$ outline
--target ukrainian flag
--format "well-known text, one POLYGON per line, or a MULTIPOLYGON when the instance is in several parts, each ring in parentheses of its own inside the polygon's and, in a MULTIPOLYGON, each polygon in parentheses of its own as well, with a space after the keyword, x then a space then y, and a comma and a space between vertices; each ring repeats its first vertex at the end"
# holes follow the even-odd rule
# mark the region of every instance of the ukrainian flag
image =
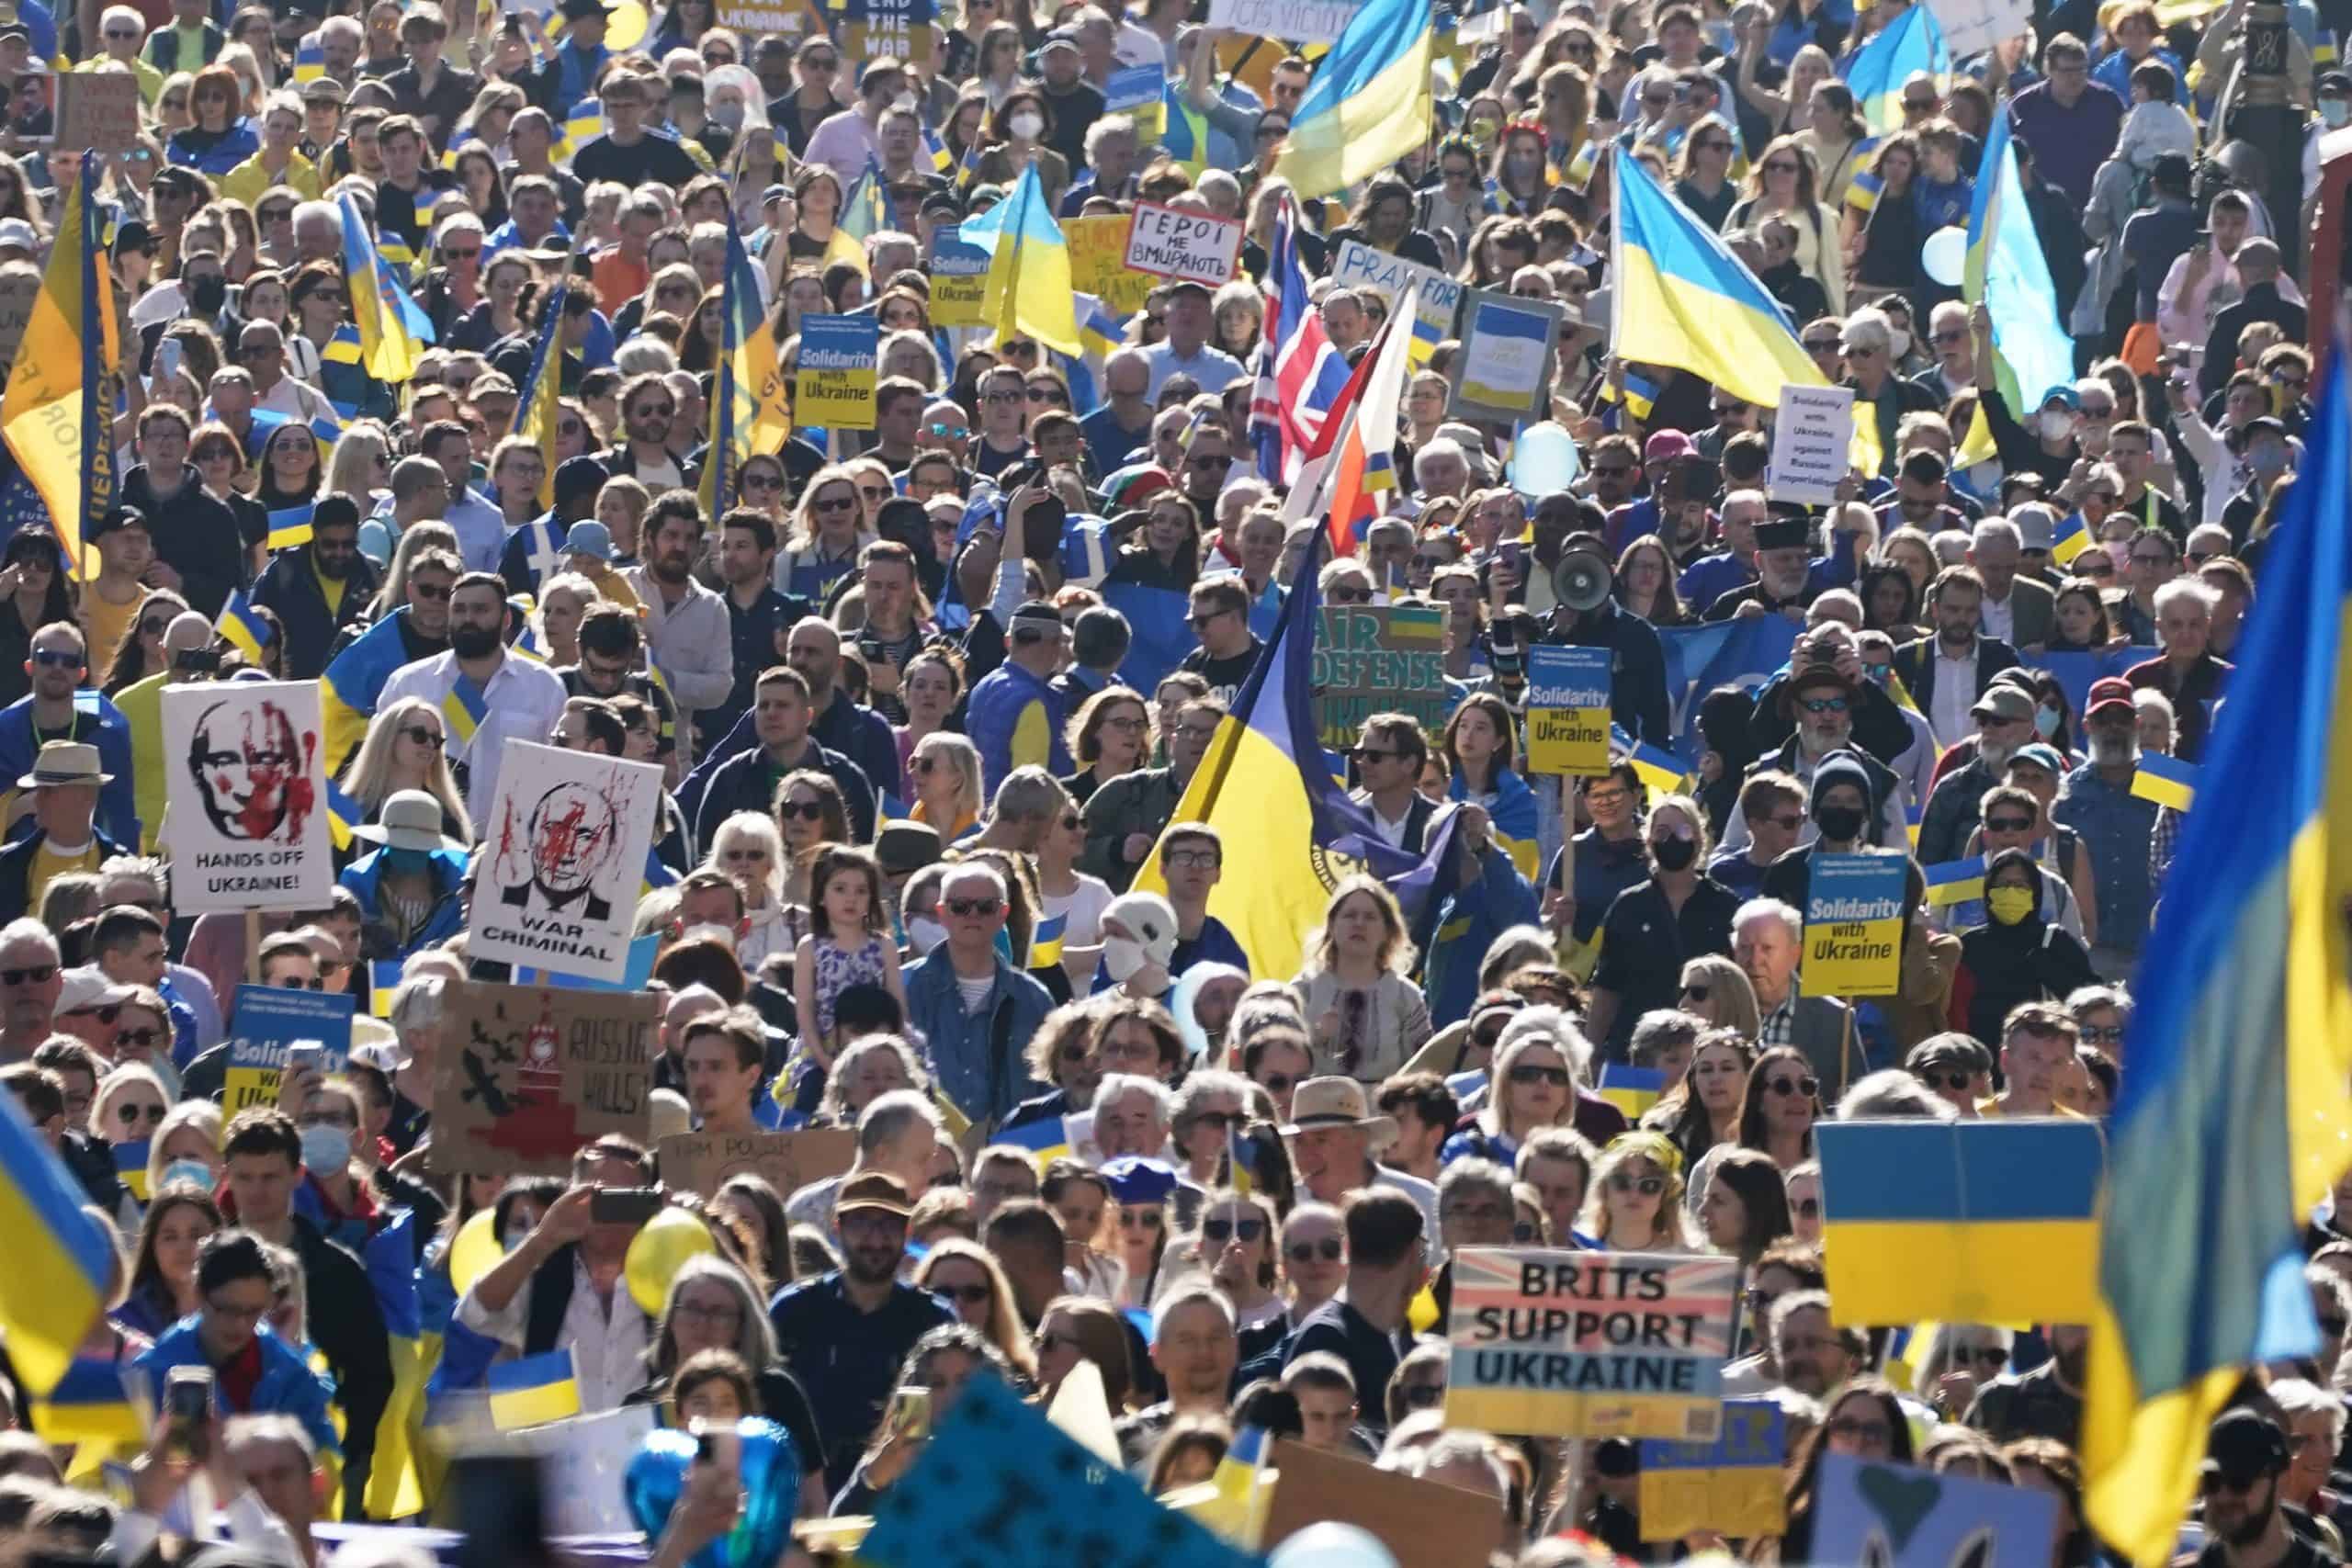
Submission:
POLYGON ((313 536, 311 504, 304 503, 296 506, 278 509, 267 513, 266 548, 272 553, 310 544, 313 536))
POLYGON ((565 162, 586 142, 605 134, 606 129, 600 100, 592 96, 576 105, 568 112, 560 128, 557 143, 550 155, 559 162, 565 162))
POLYGON ((1288 179, 1301 199, 1333 195, 1369 177, 1426 142, 1435 116, 1430 66, 1435 53, 1434 9, 1421 0, 1369 0, 1349 21, 1317 70, 1279 152, 1275 174, 1288 179))
POLYGON ((2053 562, 2061 566, 2069 565, 2093 545, 2086 525, 2080 513, 2076 512, 2061 520, 2054 528, 2052 556, 2053 562))
POLYGON ((870 154, 866 165, 845 197, 836 227, 861 242, 891 228, 892 222, 882 185, 881 171, 870 154))
POLYGON ((321 78, 325 74, 326 60, 318 32, 304 34, 295 53, 291 79, 298 85, 321 78))
POLYGON ((1193 1519, 1230 1543, 1254 1552, 1261 1542, 1272 1496, 1272 1487, 1265 1483, 1264 1469, 1268 1435, 1264 1428, 1250 1425, 1238 1432, 1209 1481, 1164 1494, 1161 1502, 1193 1519))
POLYGON ((486 1375, 491 1416, 498 1430, 511 1430, 571 1417, 581 1414, 581 1398, 574 1370, 572 1349, 565 1348, 492 1365, 486 1375))
POLYGON ((1008 196, 981 217, 960 225, 959 237, 990 253, 982 307, 982 324, 994 330, 1000 338, 1027 336, 1069 355, 1084 352, 1075 311, 1075 292, 1068 249, 1034 166, 1024 170, 1008 196))
POLYGON ((216 632, 240 651, 257 668, 275 636, 268 624, 254 613, 249 595, 243 589, 233 590, 216 625, 216 632))
POLYGON ((1662 389, 1658 384, 1629 369, 1623 373, 1622 400, 1626 411, 1636 420, 1647 420, 1662 389))
POLYGON ((1983 898, 1985 890, 1986 859, 1982 854, 1923 868, 1928 901, 1932 906, 1948 906, 1983 898))
POLYGON ((550 330, 546 323, 561 321, 570 283, 569 273, 556 284, 541 321, 542 330, 535 345, 530 369, 520 397, 513 432, 530 440, 543 460, 543 473, 537 497, 541 507, 552 507, 552 481, 558 463, 556 452, 560 409, 562 350, 553 346, 560 336, 560 328, 550 330))
MULTIPOLYGON (((381 1019, 390 1019, 393 996, 402 978, 403 963, 399 960, 376 960, 369 964, 369 1010, 371 1016, 381 1019)), ((331 783, 329 789, 331 799, 341 793, 331 783)))
POLYGON ((1029 1151, 1041 1172, 1051 1159, 1069 1154, 1070 1147, 1064 1117, 1050 1117, 997 1130, 987 1141, 992 1145, 1009 1145, 1029 1151))
MULTIPOLYGON (((365 813, 333 777, 329 775, 325 787, 327 820, 334 848, 339 851, 348 850, 354 840, 352 829, 365 822, 365 813)), ((396 985, 401 965, 398 961, 390 961, 389 965, 378 964, 377 968, 390 966, 396 985)))
POLYGON ((1905 817, 1907 841, 1912 852, 1916 854, 1924 819, 1924 807, 1916 801, 1905 807, 1905 817))
POLYGON ((1844 75, 1857 105, 1872 132, 1883 134, 1904 128, 1901 94, 1904 84, 1914 73, 1926 72, 1937 77, 1939 84, 1951 73, 1951 60, 1940 30, 1927 5, 1915 6, 1861 46, 1849 60, 1844 75))
POLYGON ((2345 1168, 2352 1136, 2352 937, 2343 915, 2352 898, 2352 543, 2341 523, 2352 507, 2346 349, 2340 337, 2328 362, 2307 451, 2266 562, 2268 591, 2250 613, 2237 649, 2238 675, 2206 755, 2234 809, 2185 817, 2171 886, 2198 892, 2165 899, 2136 974, 2128 1072, 2109 1121, 2110 1154, 2082 1438, 2087 1515, 2103 1538, 2143 1565, 2163 1562, 2195 1489, 2209 1426, 2251 1363, 2312 1354, 2321 1343, 2302 1273, 2301 1218, 2345 1168))
MULTIPOLYGON (((1968 227, 1963 297, 1970 304, 1983 304, 1990 314, 1997 387, 2013 416, 2023 422, 2052 390, 2074 383, 2073 341, 2059 317, 2055 292, 2025 197, 2006 114, 1996 114, 1987 134, 1968 227)), ((1995 456, 1989 423, 1980 408, 1953 462, 1962 468, 1995 456)))
POLYGON ((85 1198, 81 1186, 34 1132, 13 1094, 0 1094, 0 1253, 16 1259, 8 1290, 0 1291, 0 1331, 23 1388, 37 1398, 60 1387, 86 1333, 101 1314, 116 1261, 109 1241, 81 1210, 85 1198))
POLYGON ((1631 1122, 1638 1122, 1640 1117, 1657 1103, 1666 1089, 1665 1076, 1660 1069, 1637 1067, 1609 1062, 1602 1066, 1597 1091, 1601 1099, 1617 1107, 1631 1122))
POLYGON ((142 1140, 116 1143, 109 1145, 117 1176, 123 1187, 141 1203, 145 1203, 152 1196, 148 1176, 150 1140, 142 1140))
POLYGON ((1682 792, 1690 781, 1688 764, 1679 756, 1651 743, 1635 741, 1625 729, 1612 723, 1611 729, 1611 742, 1631 764, 1650 793, 1653 802, 1657 795, 1682 792))
POLYGON ((1961 1322, 2080 1323, 2088 1318, 2093 1305, 2098 1190, 2104 1156, 2099 1128, 2085 1119, 1986 1119, 1947 1122, 1917 1120, 1826 1122, 1815 1127, 1815 1147, 1823 1168, 1824 1246, 1835 1322, 1860 1325, 1908 1323, 1925 1317, 1961 1322))
POLYGON ((369 375, 389 384, 401 384, 412 378, 423 344, 433 341, 434 329, 409 299, 379 252, 354 197, 347 191, 338 201, 342 220, 345 268, 350 304, 362 345, 362 360, 369 375))
POLYGON ((2199 767, 2168 755, 2142 751, 2130 794, 2184 813, 2190 808, 2198 780, 2199 767))
POLYGON ((0 403, 0 436, 42 500, 70 574, 80 581, 96 575, 83 545, 88 526, 114 505, 119 479, 109 422, 113 410, 106 382, 121 360, 110 273, 101 258, 97 208, 86 200, 85 183, 78 177, 66 192, 55 241, 0 403))
POLYGON ((403 605, 362 634, 330 662, 320 680, 327 748, 325 756, 328 773, 334 774, 360 744, 382 689, 392 673, 410 660, 400 630, 409 611, 403 605))
POLYGON ((931 160, 934 171, 943 175, 948 174, 954 164, 954 158, 935 131, 925 125, 921 131, 923 149, 931 160))
POLYGON ((1068 918, 1066 913, 1046 917, 1038 920, 1034 930, 1028 966, 1031 970, 1047 968, 1060 962, 1068 918))
POLYGON ((49 1396, 30 1399, 28 1410, 31 1429, 47 1444, 75 1449, 67 1479, 76 1481, 95 1473, 107 1461, 138 1452, 146 1446, 152 1432, 152 1414, 143 1409, 144 1394, 135 1403, 123 1377, 129 1363, 76 1356, 49 1396))
POLYGON ((729 209, 722 291, 722 344, 709 400, 709 453, 702 474, 700 501, 706 516, 717 520, 735 503, 736 476, 748 457, 779 452, 790 435, 791 422, 784 393, 777 346, 760 302, 759 277, 729 209))
POLYGON ((487 713, 486 694, 480 683, 460 671, 449 692, 441 702, 440 710, 461 748, 471 742, 487 713))
POLYGON ((377 1427, 377 1440, 364 1500, 369 1517, 388 1519, 407 1517, 423 1512, 427 1504, 417 1449, 413 1443, 429 1369, 424 1358, 422 1310, 416 1277, 413 1212, 401 1211, 396 1219, 369 1236, 363 1258, 385 1325, 393 1373, 393 1387, 377 1427))

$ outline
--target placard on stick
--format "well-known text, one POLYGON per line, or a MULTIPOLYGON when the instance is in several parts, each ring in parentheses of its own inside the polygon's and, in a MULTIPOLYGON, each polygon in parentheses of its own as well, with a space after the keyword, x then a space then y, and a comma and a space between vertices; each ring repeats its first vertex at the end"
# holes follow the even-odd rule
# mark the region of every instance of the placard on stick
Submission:
POLYGON ((505 747, 496 796, 480 834, 484 852, 469 919, 469 954, 607 981, 619 981, 627 973, 635 913, 662 795, 661 770, 654 765, 517 741, 505 747))
POLYGON ((1213 28, 1299 42, 1334 42, 1362 6, 1363 0, 1210 0, 1209 24, 1213 28))
POLYGON ((160 707, 168 839, 174 860, 174 904, 182 912, 322 908, 334 885, 333 854, 326 820, 320 689, 315 681, 175 684, 164 688, 160 707))
POLYGON ((1777 1534, 1785 1527, 1786 1416, 1776 1399, 1763 1397, 1725 1401, 1721 1434, 1713 1443, 1685 1443, 1648 1438, 1640 1444, 1639 1502, 1641 1540, 1672 1540, 1706 1529, 1738 1538, 1777 1534))
POLYGON ((850 1170, 855 1157, 856 1135, 853 1128, 822 1128, 793 1133, 764 1133, 753 1135, 726 1135, 697 1132, 662 1138, 656 1147, 662 1184, 674 1190, 690 1190, 708 1199, 727 1180, 739 1174, 759 1175, 787 1199, 799 1188, 850 1170))
POLYGON ((1433 733, 1442 727, 1448 707, 1442 666, 1444 611, 1416 606, 1349 606, 1320 609, 1312 663, 1313 705, 1323 746, 1340 749, 1354 743, 1364 719, 1375 712, 1399 712, 1411 715, 1433 733))
POLYGON ((1125 213, 1066 220, 1062 226, 1071 266, 1074 289, 1098 297, 1113 315, 1125 315, 1143 308, 1159 279, 1149 274, 1135 271, 1125 263, 1134 215, 1125 213))
POLYGON ((1535 646, 1527 649, 1527 690, 1528 771, 1534 773, 1598 776, 1609 772, 1613 650, 1607 648, 1535 646))
POLYGON ((1214 289, 1235 276, 1244 225, 1239 221, 1149 202, 1137 202, 1133 212, 1125 265, 1130 269, 1173 280, 1199 282, 1214 289))
POLYGON ((469 982, 451 988, 435 1090, 429 1167, 438 1174, 564 1174, 577 1150, 610 1133, 646 1141, 658 1001, 651 996, 469 982))
POLYGON ((1899 991, 1908 860, 1900 853, 1832 853, 1817 852, 1811 856, 1805 909, 1803 913, 1804 954, 1800 978, 1800 995, 1850 997, 1894 995, 1899 991))
POLYGON ((1505 1542, 1505 1524, 1499 1499, 1428 1480, 1374 1470, 1371 1465, 1283 1438, 1274 1442, 1270 1459, 1278 1474, 1261 1537, 1269 1550, 1311 1524, 1330 1520, 1357 1525, 1386 1545, 1397 1562, 1415 1568, 1483 1568, 1505 1542))
POLYGON ((1770 498, 1806 505, 1824 505, 1835 501, 1837 489, 1848 474, 1856 412, 1852 389, 1784 384, 1775 418, 1767 479, 1770 498))

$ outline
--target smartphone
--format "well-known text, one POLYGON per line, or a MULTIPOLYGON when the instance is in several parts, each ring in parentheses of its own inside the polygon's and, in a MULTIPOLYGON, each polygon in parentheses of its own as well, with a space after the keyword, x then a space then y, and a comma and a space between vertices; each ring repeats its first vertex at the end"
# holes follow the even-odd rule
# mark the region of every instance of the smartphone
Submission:
POLYGON ((291 1043, 288 1046, 286 1066, 288 1070, 306 1070, 316 1072, 322 1070, 325 1053, 323 1043, 317 1042, 304 1041, 291 1043))
POLYGON ((885 1417, 887 1429, 910 1440, 920 1441, 929 1438, 932 1419, 931 1390, 918 1385, 901 1385, 893 1392, 885 1417))
POLYGON ((1023 537, 1021 553, 1029 560, 1043 562, 1058 558, 1068 516, 1067 505, 1058 496, 1047 494, 1031 502, 1023 516, 1023 537))
POLYGON ((209 674, 217 673, 220 664, 220 655, 217 648, 185 649, 175 655, 174 668, 180 671, 209 674))
POLYGON ((183 343, 177 338, 164 337, 158 344, 153 363, 154 374, 157 378, 167 379, 177 373, 182 364, 183 343))
POLYGON ((207 1456, 208 1429, 213 1408, 215 1375, 211 1367, 198 1365, 173 1367, 168 1373, 164 1392, 164 1406, 169 1427, 169 1446, 177 1456, 200 1463, 207 1456))
POLYGON ((593 1223, 602 1224, 643 1224, 661 1210, 664 1202, 659 1190, 651 1188, 628 1188, 624 1189, 599 1189, 592 1195, 591 1218, 593 1223))
POLYGON ((1502 542, 1498 548, 1498 560, 1515 583, 1521 576, 1523 547, 1521 541, 1514 539, 1502 542))

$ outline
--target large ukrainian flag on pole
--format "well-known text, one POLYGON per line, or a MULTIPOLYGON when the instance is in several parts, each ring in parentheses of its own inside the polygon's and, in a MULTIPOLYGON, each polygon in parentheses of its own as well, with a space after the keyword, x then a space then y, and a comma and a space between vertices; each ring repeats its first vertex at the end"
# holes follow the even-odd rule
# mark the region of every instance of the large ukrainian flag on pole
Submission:
POLYGON ((561 344, 563 314, 571 280, 569 267, 555 285, 540 319, 540 333, 512 430, 530 441, 542 457, 544 468, 537 497, 540 507, 551 507, 560 411, 561 373, 564 352, 561 344))
MULTIPOLYGON (((1963 295, 1968 303, 1984 305, 1990 315, 1996 384, 2013 418, 2025 423, 2053 389, 2074 384, 2073 341, 2059 318, 2055 292, 2024 196, 2007 113, 1996 114, 1987 135, 1968 228, 1963 295)), ((1967 433, 1954 464, 1966 466, 1996 455, 1988 422, 1980 407, 1967 433)))
POLYGON ((1010 193, 985 214, 959 226, 960 238, 990 253, 982 307, 983 322, 1001 337, 1025 335, 1073 357, 1086 352, 1077 323, 1075 290, 1068 248, 1034 165, 1024 169, 1010 193))
POLYGON ((1354 15, 1319 64, 1292 121, 1273 172, 1290 182, 1299 198, 1329 196, 1366 179, 1422 145, 1430 136, 1434 111, 1431 70, 1435 48, 1434 8, 1423 0, 1370 0, 1354 15))
POLYGON ((362 344, 362 360, 370 377, 392 386, 411 379, 424 344, 434 340, 434 328, 407 294, 379 254, 354 197, 347 192, 339 200, 346 284, 353 315, 362 344))
POLYGON ((2127 1071, 2112 1117, 2082 1445, 2088 1517, 2103 1537, 2140 1565, 2164 1562, 2196 1488, 2208 1426, 2251 1363, 2312 1353, 2320 1343, 2299 1243, 2304 1217, 2352 1156, 2352 540, 2342 522, 2352 509, 2346 344, 2338 338, 2311 432, 2308 457, 2293 488, 2238 655, 2240 671, 2204 760, 2205 795, 2228 807, 2187 814, 2165 897, 2136 974, 2127 1071))
MULTIPOLYGON (((89 525, 113 506, 119 479, 110 424, 113 403, 111 381, 120 359, 109 272, 102 256, 96 209, 85 198, 89 179, 78 176, 67 192, 53 247, 0 404, 0 435, 47 507, 70 574, 85 581, 96 574, 84 545, 89 525)), ((96 167, 85 153, 85 170, 96 167)))
POLYGON ((102 1313, 116 1261, 109 1243, 81 1206, 86 1201, 79 1184, 27 1121, 13 1094, 0 1093, 0 1248, 12 1261, 9 1276, 0 1286, 0 1336, 25 1392, 38 1398, 49 1396, 63 1382, 84 1338, 102 1313))
POLYGON ((1952 71, 1950 52, 1940 30, 1927 4, 1913 5, 1894 21, 1863 44, 1852 56, 1844 73, 1849 87, 1872 134, 1883 135, 1905 126, 1900 96, 1905 83, 1916 73, 1926 72, 1937 77, 1939 85, 1952 71))
POLYGON ((722 345, 709 400, 709 454, 702 475, 700 501, 706 516, 716 521, 734 503, 740 468, 752 456, 779 452, 790 434, 790 419, 783 389, 779 356, 771 328, 762 309, 759 280, 730 209, 729 213, 726 260, 722 282, 722 345))

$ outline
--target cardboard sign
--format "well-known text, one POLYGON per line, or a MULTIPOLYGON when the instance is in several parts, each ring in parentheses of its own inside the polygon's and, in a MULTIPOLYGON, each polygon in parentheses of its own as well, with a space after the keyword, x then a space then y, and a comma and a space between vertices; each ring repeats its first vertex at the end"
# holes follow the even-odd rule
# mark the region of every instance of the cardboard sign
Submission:
POLYGON ((731 29, 747 38, 775 32, 794 40, 826 33, 826 27, 808 0, 718 0, 714 7, 715 25, 731 29))
POLYGON ((1463 312, 1462 350, 1453 361, 1449 411, 1465 417, 1500 423, 1541 417, 1549 412, 1549 372, 1566 314, 1564 307, 1548 301, 1518 298, 1505 291, 1473 289, 1466 294, 1463 312))
POLYGON ((880 322, 873 314, 804 316, 796 371, 795 423, 830 428, 869 430, 875 427, 880 322))
POLYGON ((350 995, 247 984, 236 987, 224 1077, 223 1112, 226 1117, 251 1107, 276 1105, 288 1048, 298 1043, 320 1044, 322 1072, 339 1072, 348 1061, 356 998, 350 995))
POLYGON ((1613 650, 1607 648, 1535 646, 1527 649, 1527 770, 1532 773, 1598 776, 1609 772, 1613 650))
POLYGON ((1899 991, 1901 950, 1906 910, 1907 857, 1898 854, 1815 852, 1811 858, 1804 925, 1804 954, 1800 974, 1800 995, 1849 997, 1890 996, 1899 991))
POLYGON ((1285 1438, 1274 1441, 1268 1461, 1278 1475, 1266 1514, 1261 1540, 1270 1551, 1306 1526, 1328 1520, 1356 1525, 1379 1540, 1399 1563, 1418 1568, 1486 1568, 1491 1554, 1504 1549, 1507 1530, 1499 1499, 1424 1479, 1374 1470, 1369 1464, 1285 1438))
POLYGON ((1824 505, 1835 501, 1837 489, 1850 469, 1849 450, 1856 418, 1852 389, 1784 384, 1775 418, 1767 476, 1767 492, 1771 499, 1806 505, 1824 505))
POLYGON ((501 1446, 537 1456, 546 1526, 552 1536, 632 1535, 638 1529, 628 1511, 623 1476, 644 1438, 660 1427, 660 1406, 650 1403, 530 1427, 502 1436, 501 1446))
POLYGON ((1247 1568, 1257 1560, 1152 1499, 1134 1477, 1087 1450, 987 1372, 974 1376, 906 1474, 893 1484, 856 1556, 872 1568, 937 1568, 944 1542, 953 1542, 956 1568, 1034 1568, 1049 1563, 1085 1564, 1098 1568, 1247 1568))
POLYGON ((141 99, 137 77, 127 71, 78 71, 62 73, 57 79, 57 134, 59 146, 74 150, 88 148, 108 154, 128 152, 135 143, 139 132, 141 99))
POLYGON ((1953 61, 1994 48, 1997 44, 2025 32, 2030 24, 2031 7, 2027 0, 1939 0, 1934 12, 1953 61))
POLYGON ((1210 0, 1209 25, 1215 28, 1297 42, 1334 42, 1362 6, 1362 0, 1210 0))
POLYGON ((1965 1562, 1973 1568, 2047 1568, 2057 1517, 2056 1493, 1936 1472, 1910 1466, 1875 1463, 1835 1452, 1824 1454, 1819 1471, 1812 1562, 1826 1563, 1870 1563, 1885 1568, 1948 1568, 1965 1562))
POLYGON ((165 771, 166 835, 173 855, 175 905, 181 912, 323 908, 334 886, 333 851, 326 820, 321 694, 316 681, 180 684, 166 686, 161 694, 162 764, 165 771))
POLYGON ((1445 1405, 1446 1424, 1520 1436, 1660 1437, 1711 1442, 1719 1435, 1722 1416, 1721 1369, 1732 1342, 1738 1261, 1736 1258, 1522 1248, 1467 1248, 1457 1251, 1448 1336, 1452 1352, 1445 1405))
POLYGON ((1450 707, 1442 671, 1445 611, 1417 606, 1346 606, 1320 609, 1311 676, 1318 733, 1325 747, 1342 750, 1355 743, 1364 719, 1374 713, 1398 712, 1411 715, 1432 733, 1442 728, 1450 707))
POLYGON ((576 1151, 608 1133, 647 1140, 658 1002, 651 995, 600 993, 473 982, 453 987, 446 1006, 444 1041, 435 1085, 430 1168, 438 1174, 566 1174, 576 1151))
POLYGON ((28 260, 0 265, 0 377, 4 377, 13 363, 40 293, 42 279, 40 268, 28 260))
POLYGON ((1685 1443, 1649 1438, 1640 1444, 1638 1507, 1643 1540, 1675 1540, 1693 1532, 1713 1531, 1735 1538, 1778 1534, 1785 1528, 1785 1416, 1778 1402, 1770 1398, 1725 1400, 1720 1436, 1712 1443, 1685 1443))
POLYGON ((931 281, 931 319, 935 327, 976 327, 982 324, 987 273, 991 259, 989 253, 978 246, 949 237, 943 227, 928 269, 931 281))
POLYGON ((1065 245, 1069 254, 1073 287, 1078 292, 1097 296, 1114 316, 1125 316, 1143 308, 1159 279, 1150 275, 1132 270, 1125 264, 1134 215, 1126 213, 1062 220, 1065 245))
POLYGON ((850 59, 863 61, 884 57, 927 62, 932 58, 934 42, 933 24, 935 15, 934 0, 841 0, 836 15, 847 26, 841 46, 850 59))
POLYGON ((1421 288, 1417 298, 1415 340, 1411 352, 1414 364, 1424 362, 1436 344, 1451 336, 1464 285, 1436 271, 1350 240, 1341 243, 1332 256, 1331 276, 1336 284, 1377 291, 1392 307, 1408 284, 1418 281, 1421 288))
POLYGON ((674 1190, 691 1190, 707 1199, 727 1180, 739 1174, 759 1175, 787 1199, 801 1187, 849 1171, 855 1158, 856 1136, 854 1128, 830 1128, 734 1137, 697 1132, 662 1138, 656 1148, 663 1185, 674 1190))
POLYGON ((1138 131, 1144 131, 1143 122, 1148 118, 1152 128, 1146 136, 1156 135, 1163 109, 1169 84, 1165 63, 1148 62, 1121 67, 1111 72, 1103 85, 1106 112, 1130 112, 1138 121, 1138 131))
POLYGON ((486 851, 470 911, 468 955, 608 980, 619 980, 627 972, 635 913, 663 788, 659 766, 525 742, 511 742, 501 761, 498 789, 479 840, 486 851))
POLYGON ((1235 276, 1243 232, 1242 222, 1148 202, 1138 202, 1134 209, 1125 265, 1131 269, 1174 280, 1197 281, 1214 289, 1235 276))

